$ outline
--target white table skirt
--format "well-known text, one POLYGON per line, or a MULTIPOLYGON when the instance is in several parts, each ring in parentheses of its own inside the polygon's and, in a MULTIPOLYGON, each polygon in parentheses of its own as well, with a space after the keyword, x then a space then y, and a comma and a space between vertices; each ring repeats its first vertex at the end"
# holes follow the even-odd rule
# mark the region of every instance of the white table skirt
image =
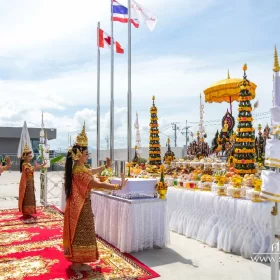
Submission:
POLYGON ((92 192, 91 199, 93 212, 95 216, 95 226, 97 234, 111 244, 120 249, 120 251, 129 253, 133 251, 137 251, 145 249, 151 249, 154 247, 164 248, 169 242, 169 234, 167 216, 167 205, 166 200, 152 199, 128 200, 109 196, 105 194, 97 192, 92 192))
POLYGON ((270 252, 271 224, 271 212, 273 203, 269 202, 257 203, 248 200, 238 199, 234 199, 230 197, 220 197, 210 192, 204 192, 192 191, 170 187, 167 194, 169 229, 186 236, 203 242, 211 246, 214 246, 226 252, 232 252, 247 258, 258 254, 270 252))

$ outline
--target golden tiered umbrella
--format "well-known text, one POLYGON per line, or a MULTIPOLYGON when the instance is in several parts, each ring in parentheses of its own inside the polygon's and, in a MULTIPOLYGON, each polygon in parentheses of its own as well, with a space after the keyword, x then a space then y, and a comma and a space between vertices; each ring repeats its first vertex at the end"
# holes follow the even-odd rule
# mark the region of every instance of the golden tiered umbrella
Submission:
MULTIPOLYGON (((234 101, 238 100, 239 95, 240 91, 239 85, 242 80, 243 79, 237 78, 230 78, 230 75, 228 70, 228 75, 227 79, 222 80, 215 83, 211 86, 204 90, 205 98, 205 102, 206 102, 210 103, 215 102, 219 103, 224 102, 230 103, 230 110, 232 114, 232 108, 231 103, 234 101)), ((249 82, 251 87, 250 91, 252 94, 253 100, 255 97, 255 91, 257 86, 253 82, 249 82)))

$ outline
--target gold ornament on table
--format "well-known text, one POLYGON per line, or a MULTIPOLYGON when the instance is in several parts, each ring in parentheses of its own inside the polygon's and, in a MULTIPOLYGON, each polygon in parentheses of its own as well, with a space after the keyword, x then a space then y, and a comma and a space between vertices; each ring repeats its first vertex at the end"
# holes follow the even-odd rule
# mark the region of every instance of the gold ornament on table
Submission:
POLYGON ((238 175, 239 176, 232 177, 231 182, 232 180, 233 185, 232 196, 234 198, 241 198, 241 186, 243 179, 242 177, 238 175))
POLYGON ((255 179, 254 179, 252 183, 253 183, 254 189, 253 193, 252 194, 252 201, 255 202, 262 202, 262 200, 260 196, 262 183, 262 180, 258 178, 257 178, 255 179))
POLYGON ((225 190, 226 187, 224 186, 227 179, 225 175, 225 172, 224 171, 216 173, 215 177, 217 184, 217 194, 220 196, 224 196, 226 195, 225 190))
POLYGON ((161 175, 160 180, 161 181, 156 184, 156 189, 159 195, 159 199, 166 199, 166 195, 168 187, 167 183, 164 180, 164 168, 162 164, 160 167, 161 175))

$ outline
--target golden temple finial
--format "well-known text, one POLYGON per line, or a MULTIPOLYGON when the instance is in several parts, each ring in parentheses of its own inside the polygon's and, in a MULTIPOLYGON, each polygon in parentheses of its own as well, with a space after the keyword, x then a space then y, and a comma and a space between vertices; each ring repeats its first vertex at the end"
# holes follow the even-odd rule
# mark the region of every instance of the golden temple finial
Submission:
POLYGON ((243 71, 247 71, 247 64, 245 63, 243 67, 243 71))
POLYGON ((154 101, 155 100, 155 96, 153 94, 152 100, 154 101))
POLYGON ((170 144, 170 138, 168 138, 168 144, 170 144))
POLYGON ((230 75, 229 70, 228 68, 228 77, 226 78, 230 79, 230 75))
POLYGON ((88 140, 85 130, 85 121, 81 132, 80 135, 79 133, 76 139, 76 143, 75 143, 77 146, 84 147, 88 146, 88 140))
POLYGON ((280 70, 279 62, 278 57, 278 55, 276 46, 275 44, 274 55, 274 60, 273 71, 275 72, 279 72, 280 70))

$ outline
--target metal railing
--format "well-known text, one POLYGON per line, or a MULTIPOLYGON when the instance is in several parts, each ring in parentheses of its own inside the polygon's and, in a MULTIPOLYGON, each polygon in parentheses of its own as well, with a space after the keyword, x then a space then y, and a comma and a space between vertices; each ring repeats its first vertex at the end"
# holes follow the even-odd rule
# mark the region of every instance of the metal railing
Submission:
MULTIPOLYGON (((16 156, 18 155, 12 154, 5 154, 6 157, 7 155, 10 159, 12 163, 13 162, 10 169, 8 170, 13 171, 19 171, 20 169, 20 159, 16 156)), ((48 172, 57 171, 64 171, 64 166, 57 164, 55 164, 48 168, 48 172)), ((35 154, 34 158, 38 158, 37 157, 38 155, 35 154)), ((34 164, 34 159, 31 162, 31 164, 34 164)))

